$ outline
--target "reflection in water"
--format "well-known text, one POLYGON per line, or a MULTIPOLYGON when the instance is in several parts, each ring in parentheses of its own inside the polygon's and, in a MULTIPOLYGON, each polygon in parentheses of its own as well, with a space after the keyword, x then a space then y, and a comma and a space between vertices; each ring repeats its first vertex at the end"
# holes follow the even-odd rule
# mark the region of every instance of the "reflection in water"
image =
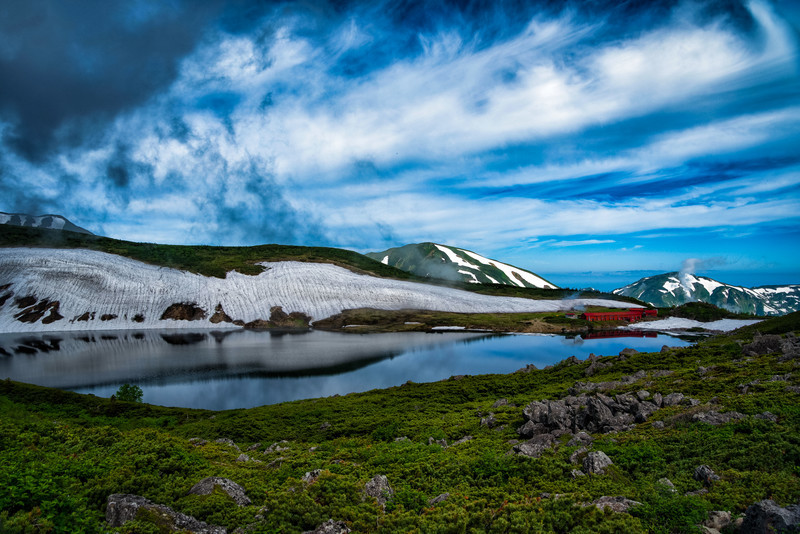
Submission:
POLYGON ((124 382, 139 384, 144 389, 144 401, 155 404, 216 409, 240 408, 400 385, 406 381, 431 382, 457 375, 511 372, 531 363, 541 368, 573 355, 583 360, 590 353, 611 355, 629 346, 641 351, 657 352, 663 344, 682 346, 689 343, 669 337, 614 338, 568 338, 550 335, 492 335, 456 332, 437 333, 347 334, 316 331, 305 332, 229 330, 195 333, 172 331, 77 333, 0 335, 0 377, 110 397, 124 382))

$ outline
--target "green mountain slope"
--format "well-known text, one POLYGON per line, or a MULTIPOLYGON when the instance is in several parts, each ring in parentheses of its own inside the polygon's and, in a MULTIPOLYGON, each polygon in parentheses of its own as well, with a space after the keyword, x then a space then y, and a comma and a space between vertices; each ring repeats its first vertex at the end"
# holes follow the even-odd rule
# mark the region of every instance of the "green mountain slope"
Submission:
POLYGON ((555 285, 532 272, 487 258, 468 250, 432 243, 419 243, 366 254, 370 257, 383 263, 422 277, 457 281, 475 284, 495 284, 522 287, 550 289, 558 289, 555 285))
MULTIPOLYGON (((354 532, 518 532, 593 533, 696 532, 710 509, 742 514, 754 503, 770 498, 783 507, 800 501, 800 379, 797 375, 799 312, 684 348, 580 362, 568 359, 548 369, 497 375, 482 375, 249 409, 214 412, 129 403, 0 380, 0 532, 110 532, 104 521, 109 495, 136 494, 213 525, 248 531, 302 533, 330 520, 341 521, 354 532), (565 432, 535 457, 514 453, 531 445, 517 431, 544 401, 560 402, 573 390, 620 408, 639 399, 671 399, 624 430, 607 433, 592 431, 576 440, 565 432), (240 485, 253 503, 241 507, 220 489, 207 495, 190 495, 189 488, 206 477, 225 477, 240 485), (363 493, 366 484, 381 474, 392 489, 384 505, 363 493), (636 501, 626 512, 603 511, 591 504, 604 496, 636 501), (586 474, 589 455, 602 452, 613 462, 602 473, 586 474), (719 479, 696 477, 699 466, 708 466, 719 479), (754 340, 756 329, 768 336, 754 340)), ((116 532, 166 532, 164 515, 144 511, 116 532)))

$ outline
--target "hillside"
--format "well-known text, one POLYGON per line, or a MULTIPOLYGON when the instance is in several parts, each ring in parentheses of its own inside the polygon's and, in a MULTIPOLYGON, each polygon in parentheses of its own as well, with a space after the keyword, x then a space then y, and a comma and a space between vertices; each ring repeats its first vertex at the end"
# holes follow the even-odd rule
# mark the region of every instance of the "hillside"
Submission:
POLYGON ((604 299, 531 299, 508 296, 485 295, 458 289, 379 277, 346 269, 329 263, 286 261, 254 263, 262 271, 254 276, 231 270, 223 279, 149 264, 112 254, 82 249, 0 248, 0 332, 149 328, 216 328, 227 326, 271 327, 276 326, 308 326, 311 321, 327 318, 348 309, 371 308, 386 310, 408 309, 466 313, 504 313, 549 312, 583 306, 630 307, 630 303, 604 299))
POLYGON ((800 382, 795 371, 800 360, 800 313, 793 313, 686 348, 604 357, 582 362, 570 358, 546 370, 528 369, 506 375, 482 375, 249 409, 218 412, 163 407, 118 401, 0 380, 0 531, 11 534, 26 532, 167 532, 172 511, 182 513, 183 529, 204 521, 206 532, 305 532, 328 523, 329 532, 420 532, 689 533, 713 516, 720 527, 742 516, 742 532, 765 532, 764 517, 800 520, 793 506, 800 498, 800 382), (143 505, 122 528, 108 528, 106 518, 119 522, 126 503, 143 505), (220 483, 211 494, 189 491, 208 476, 220 483), (753 339, 756 328, 766 336, 753 339))
POLYGON ((432 243, 409 244, 379 252, 367 253, 368 256, 381 262, 421 277, 457 281, 474 284, 494 284, 533 288, 558 289, 555 285, 532 272, 494 260, 464 249, 432 243))
POLYGON ((742 313, 756 315, 783 315, 800 310, 800 285, 770 286, 747 288, 722 283, 707 277, 684 273, 673 272, 644 278, 627 286, 612 291, 617 295, 633 297, 657 307, 670 307, 696 301, 705 302, 735 313, 742 313))

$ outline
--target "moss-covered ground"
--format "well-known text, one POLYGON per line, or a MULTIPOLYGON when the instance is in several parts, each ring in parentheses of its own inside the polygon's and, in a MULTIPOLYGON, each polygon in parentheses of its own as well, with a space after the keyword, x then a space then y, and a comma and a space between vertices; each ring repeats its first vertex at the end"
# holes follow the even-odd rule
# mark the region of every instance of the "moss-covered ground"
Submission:
MULTIPOLYGON (((220 412, 162 407, 123 402, 0 380, 0 532, 108 532, 103 511, 110 493, 134 493, 207 522, 247 532, 303 532, 331 518, 346 522, 354 532, 532 532, 581 533, 694 532, 709 509, 742 513, 748 505, 768 497, 783 505, 800 501, 800 363, 797 359, 780 362, 778 353, 747 358, 740 347, 752 337, 756 328, 748 328, 683 349, 602 359, 613 364, 587 378, 587 363, 563 362, 550 369, 505 375, 484 375, 255 408, 220 412), (522 406, 533 400, 562 398, 576 381, 610 381, 640 371, 649 372, 648 377, 610 392, 680 392, 699 400, 701 405, 663 408, 632 430, 595 436, 594 449, 606 452, 615 464, 604 474, 572 478, 571 448, 564 443, 536 459, 507 454, 523 421, 522 406), (227 477, 243 486, 254 505, 239 507, 221 491, 209 496, 188 495, 189 488, 207 476, 227 477), (360 493, 366 481, 384 474, 396 493, 384 509, 360 493), (736 410, 749 417, 717 427, 691 421, 691 413, 711 407, 720 411, 736 410), (643 503, 626 514, 581 505, 601 496, 623 496, 643 503), (701 495, 684 495, 703 486, 692 477, 695 466, 707 464, 722 478, 701 495), (447 448, 427 444, 430 437, 452 443, 466 435, 474 439, 447 448), (241 452, 214 439, 231 438, 252 461, 237 461, 241 452), (480 419, 493 411, 500 427, 481 426, 480 419), (301 481, 304 474, 318 468, 322 473, 312 484, 301 481), (287 450, 263 453, 268 446, 283 439, 287 450), (672 493, 656 481, 668 477, 678 490, 672 493), (778 417, 776 421, 751 417, 767 411, 778 417), (447 500, 430 506, 429 499, 448 492, 447 500), (490 408, 501 397, 513 405, 490 408)), ((783 334, 800 331, 800 312, 757 325, 761 332, 783 334)), ((160 532, 158 522, 149 522, 146 514, 118 530, 122 532, 160 532)))

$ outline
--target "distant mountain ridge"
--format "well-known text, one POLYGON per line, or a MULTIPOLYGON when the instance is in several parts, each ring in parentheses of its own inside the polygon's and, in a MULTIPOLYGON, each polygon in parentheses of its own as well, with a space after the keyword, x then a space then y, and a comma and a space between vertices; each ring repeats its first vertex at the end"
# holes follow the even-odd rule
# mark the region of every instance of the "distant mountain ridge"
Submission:
POLYGON ((485 257, 465 249, 428 242, 416 244, 411 244, 378 252, 366 253, 368 257, 418 276, 477 284, 495 284, 534 288, 558 289, 558 287, 535 273, 485 257))
POLYGON ((710 278, 683 272, 672 272, 644 278, 632 284, 613 290, 613 294, 637 298, 658 307, 669 307, 697 301, 709 303, 732 312, 774 316, 783 315, 800 310, 800 284, 780 286, 775 285, 747 288, 723 283, 710 278))
POLYGON ((63 230, 93 235, 91 232, 74 224, 64 217, 59 215, 52 214, 36 215, 37 216, 20 213, 10 213, 0 212, 0 224, 6 224, 16 226, 39 228, 43 228, 55 230, 63 230))

